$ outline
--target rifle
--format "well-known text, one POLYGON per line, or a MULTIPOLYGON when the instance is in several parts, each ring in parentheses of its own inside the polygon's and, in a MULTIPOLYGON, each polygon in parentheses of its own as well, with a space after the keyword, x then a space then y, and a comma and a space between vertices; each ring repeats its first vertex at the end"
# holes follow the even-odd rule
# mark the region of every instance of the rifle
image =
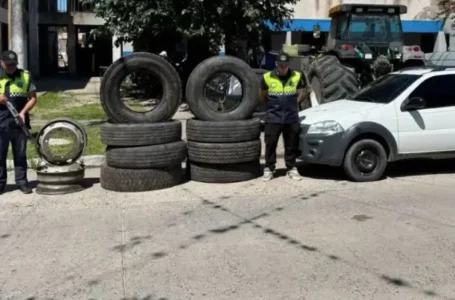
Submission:
POLYGON ((24 121, 20 118, 19 114, 11 102, 7 101, 6 104, 7 108, 12 115, 16 123, 26 135, 29 140, 33 143, 36 149, 37 149, 37 153, 41 153, 38 150, 40 148, 36 140, 33 136, 29 129, 27 127, 24 121))

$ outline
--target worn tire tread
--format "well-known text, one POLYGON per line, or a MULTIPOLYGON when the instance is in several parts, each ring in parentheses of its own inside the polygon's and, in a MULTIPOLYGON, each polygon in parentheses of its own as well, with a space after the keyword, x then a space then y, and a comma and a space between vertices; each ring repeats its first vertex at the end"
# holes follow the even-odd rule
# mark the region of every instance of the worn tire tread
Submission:
POLYGON ((167 168, 147 169, 123 169, 111 167, 104 164, 101 167, 100 181, 102 189, 119 192, 139 192, 150 191, 173 187, 181 183, 184 177, 181 164, 167 168))
POLYGON ((107 147, 106 152, 106 162, 108 166, 119 168, 132 169, 142 169, 166 167, 182 163, 186 158, 187 152, 186 143, 183 141, 176 142, 158 145, 131 147, 107 147))
POLYGON ((187 167, 187 175, 190 180, 208 183, 228 183, 241 182, 255 179, 261 176, 261 168, 259 160, 236 164, 227 164, 223 165, 215 164, 204 164, 193 162, 188 162, 187 167))
POLYGON ((236 143, 210 143, 188 142, 188 157, 190 161, 209 164, 231 164, 248 162, 260 159, 261 151, 261 140, 259 139, 253 141, 236 143))
POLYGON ((186 129, 186 136, 188 141, 208 143, 223 143, 244 142, 256 140, 260 137, 260 120, 258 119, 241 120, 233 121, 202 121, 194 119, 187 120, 186 129))
POLYGON ((105 123, 100 126, 101 131, 100 134, 102 143, 108 146, 144 146, 164 144, 179 141, 182 135, 182 123, 177 120, 172 120, 167 122, 136 124, 119 124, 105 123))

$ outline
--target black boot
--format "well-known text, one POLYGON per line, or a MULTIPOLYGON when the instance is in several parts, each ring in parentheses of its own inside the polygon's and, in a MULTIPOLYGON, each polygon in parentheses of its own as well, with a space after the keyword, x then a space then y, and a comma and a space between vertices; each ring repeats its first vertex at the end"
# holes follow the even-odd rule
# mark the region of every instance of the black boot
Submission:
POLYGON ((29 194, 33 193, 33 191, 31 187, 30 187, 28 183, 24 183, 26 184, 20 184, 18 187, 21 192, 25 194, 29 194))

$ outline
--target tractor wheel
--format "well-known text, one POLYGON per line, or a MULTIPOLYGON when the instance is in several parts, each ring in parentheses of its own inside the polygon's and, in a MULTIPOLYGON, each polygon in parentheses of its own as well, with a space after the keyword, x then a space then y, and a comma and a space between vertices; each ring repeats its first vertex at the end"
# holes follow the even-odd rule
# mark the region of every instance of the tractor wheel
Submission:
POLYGON ((319 104, 326 103, 346 98, 353 95, 359 90, 360 84, 354 71, 342 64, 337 57, 330 55, 325 55, 316 59, 315 59, 310 67, 308 76, 312 89, 315 93, 319 104))

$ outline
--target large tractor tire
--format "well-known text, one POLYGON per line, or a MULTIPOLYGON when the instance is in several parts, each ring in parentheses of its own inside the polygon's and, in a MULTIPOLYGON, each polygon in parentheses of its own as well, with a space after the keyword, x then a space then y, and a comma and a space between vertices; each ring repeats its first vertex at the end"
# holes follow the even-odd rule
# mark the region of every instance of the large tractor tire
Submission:
POLYGON ((331 102, 349 97, 356 93, 360 89, 360 84, 354 71, 343 65, 341 63, 337 57, 330 55, 325 55, 314 60, 309 71, 308 76, 312 89, 315 93, 319 104, 331 102))

